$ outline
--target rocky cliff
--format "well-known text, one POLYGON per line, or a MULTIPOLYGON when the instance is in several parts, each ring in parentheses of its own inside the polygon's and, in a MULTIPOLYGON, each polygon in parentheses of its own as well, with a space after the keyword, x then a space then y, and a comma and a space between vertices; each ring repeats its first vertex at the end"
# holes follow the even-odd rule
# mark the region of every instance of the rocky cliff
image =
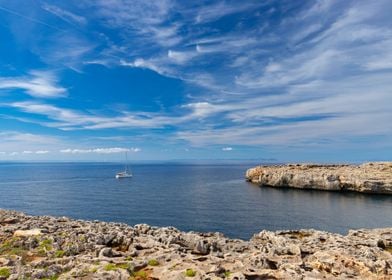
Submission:
POLYGON ((131 227, 124 224, 74 220, 65 217, 29 216, 19 212, 0 210, 0 279, 164 279, 230 279, 234 280, 261 279, 392 279, 392 228, 350 231, 347 236, 314 230, 284 231, 273 232, 265 231, 256 234, 248 241, 225 238, 221 233, 205 233, 183 232, 171 227, 153 227, 142 224, 131 227))
POLYGON ((294 164, 275 166, 260 166, 247 170, 246 175, 246 179, 251 182, 264 186, 281 187, 288 187, 304 189, 312 189, 336 191, 353 191, 367 193, 392 194, 392 162, 383 162, 379 163, 368 163, 360 165, 326 165, 304 164, 294 164))

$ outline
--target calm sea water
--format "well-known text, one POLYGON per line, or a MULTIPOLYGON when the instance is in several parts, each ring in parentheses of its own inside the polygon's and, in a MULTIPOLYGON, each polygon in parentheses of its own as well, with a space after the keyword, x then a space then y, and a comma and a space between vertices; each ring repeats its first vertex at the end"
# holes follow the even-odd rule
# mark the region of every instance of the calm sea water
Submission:
POLYGON ((35 215, 45 215, 68 216, 80 219, 92 219, 123 222, 132 225, 139 223, 146 223, 159 226, 174 226, 182 230, 207 231, 219 231, 230 237, 247 239, 261 230, 312 228, 342 233, 346 233, 349 228, 368 228, 392 226, 392 196, 334 193, 317 191, 283 190, 271 188, 261 188, 246 182, 244 178, 245 170, 253 165, 198 165, 156 164, 132 165, 133 178, 118 180, 114 178, 115 173, 124 167, 118 164, 96 163, 54 163, 15 164, 1 163, 0 168, 0 208, 20 210, 35 215))

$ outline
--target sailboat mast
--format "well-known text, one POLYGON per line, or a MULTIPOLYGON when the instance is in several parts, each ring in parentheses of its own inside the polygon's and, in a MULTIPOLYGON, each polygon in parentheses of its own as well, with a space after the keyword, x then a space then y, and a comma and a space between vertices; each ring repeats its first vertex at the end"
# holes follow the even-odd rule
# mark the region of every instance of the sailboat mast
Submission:
POLYGON ((127 174, 128 172, 128 165, 127 152, 125 152, 126 163, 125 161, 126 165, 125 167, 127 174))

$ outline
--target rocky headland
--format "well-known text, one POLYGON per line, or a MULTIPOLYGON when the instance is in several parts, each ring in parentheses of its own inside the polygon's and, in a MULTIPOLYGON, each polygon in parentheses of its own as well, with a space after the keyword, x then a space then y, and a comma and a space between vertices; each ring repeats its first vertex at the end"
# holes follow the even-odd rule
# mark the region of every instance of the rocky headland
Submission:
POLYGON ((367 163, 359 165, 328 165, 306 164, 293 164, 273 166, 260 166, 246 170, 246 179, 251 182, 262 186, 281 187, 285 188, 312 189, 334 191, 350 191, 366 193, 387 194, 392 194, 392 162, 376 162, 372 163, 367 163))
POLYGON ((272 232, 262 231, 256 234, 248 241, 227 238, 219 233, 182 232, 172 227, 154 227, 143 224, 131 226, 119 223, 73 220, 65 217, 31 216, 16 211, 0 210, 0 279, 175 279, 254 279, 392 279, 392 228, 353 230, 345 236, 337 234, 313 230, 283 231, 272 232))

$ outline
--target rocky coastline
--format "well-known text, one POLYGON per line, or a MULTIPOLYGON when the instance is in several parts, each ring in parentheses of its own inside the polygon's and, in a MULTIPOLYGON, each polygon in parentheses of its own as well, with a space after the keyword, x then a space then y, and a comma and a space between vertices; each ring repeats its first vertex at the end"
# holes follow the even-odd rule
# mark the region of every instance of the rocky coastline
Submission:
POLYGON ((328 165, 306 164, 292 164, 272 166, 260 166, 246 170, 246 179, 251 182, 261 186, 267 186, 281 188, 311 189, 333 191, 349 191, 365 193, 380 194, 392 194, 392 162, 372 162, 359 165, 328 165))
POLYGON ((75 220, 66 217, 30 216, 17 211, 0 210, 0 279, 171 279, 230 279, 234 280, 279 279, 392 279, 392 228, 352 230, 346 236, 315 230, 279 231, 275 232, 265 231, 255 234, 250 240, 228 239, 220 233, 183 232, 171 227, 154 227, 143 224, 133 226, 117 223, 75 220))

